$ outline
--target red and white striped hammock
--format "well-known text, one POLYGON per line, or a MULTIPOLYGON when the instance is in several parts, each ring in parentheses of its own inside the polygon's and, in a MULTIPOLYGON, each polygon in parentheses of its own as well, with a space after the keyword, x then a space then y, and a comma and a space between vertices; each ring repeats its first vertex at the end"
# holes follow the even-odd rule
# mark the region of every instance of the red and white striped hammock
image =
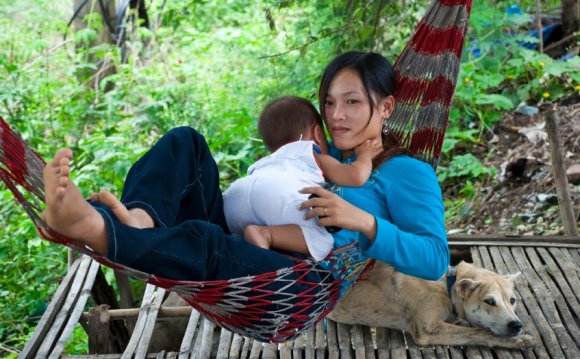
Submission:
MULTIPOLYGON (((336 249, 325 258, 327 270, 323 270, 311 260, 297 260, 294 266, 274 272, 234 279, 198 282, 167 279, 144 273, 112 262, 95 254, 46 227, 47 231, 55 238, 54 242, 71 247, 93 257, 102 264, 127 273, 136 278, 178 293, 193 307, 221 326, 239 334, 266 342, 283 342, 294 338, 323 318, 333 308, 340 297, 340 291, 353 285, 362 273, 372 265, 372 261, 361 259, 359 248, 354 244, 336 249), (329 280, 320 282, 309 282, 305 276, 312 271, 317 271, 320 277, 329 280), (297 282, 305 288, 298 296, 284 290, 297 282), (268 289, 268 285, 276 281, 280 289, 273 291, 268 289), (278 310, 271 310, 273 303, 278 310)), ((412 155, 436 166, 441 149, 447 124, 450 107, 458 76, 460 60, 472 0, 434 0, 418 25, 409 42, 394 65, 397 75, 396 107, 393 115, 384 126, 396 134, 412 155)), ((0 177, 35 223, 43 223, 39 217, 44 201, 42 173, 45 162, 0 117, 0 177)))

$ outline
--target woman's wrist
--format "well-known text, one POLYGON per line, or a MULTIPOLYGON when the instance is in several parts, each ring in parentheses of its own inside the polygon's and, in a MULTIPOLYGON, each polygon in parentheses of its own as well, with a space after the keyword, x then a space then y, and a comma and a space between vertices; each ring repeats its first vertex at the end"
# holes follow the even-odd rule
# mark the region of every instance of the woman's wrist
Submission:
POLYGON ((361 226, 359 230, 359 232, 369 239, 371 243, 375 240, 377 232, 377 227, 376 218, 372 215, 366 212, 364 212, 364 216, 362 221, 360 222, 361 226))

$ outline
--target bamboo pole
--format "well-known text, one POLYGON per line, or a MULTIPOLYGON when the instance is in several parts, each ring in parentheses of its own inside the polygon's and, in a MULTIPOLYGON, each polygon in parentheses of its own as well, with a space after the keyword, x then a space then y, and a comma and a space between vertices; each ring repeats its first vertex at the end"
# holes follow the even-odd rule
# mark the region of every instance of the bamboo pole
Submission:
POLYGON ((539 44, 539 51, 540 53, 544 53, 543 39, 542 26, 542 21, 541 17, 542 15, 541 0, 536 0, 536 27, 538 32, 539 44))
POLYGON ((554 109, 552 108, 546 112, 545 117, 547 135, 548 135, 552 166, 556 187, 560 212, 565 232, 568 236, 578 236, 577 226, 571 199, 568 188, 568 182, 564 168, 559 137, 559 132, 555 116, 554 109))
MULTIPOLYGON (((188 317, 191 315, 192 309, 190 306, 180 306, 178 307, 162 307, 159 309, 158 318, 169 317, 188 317)), ((108 310, 107 313, 111 320, 119 320, 133 318, 139 315, 140 308, 130 308, 128 309, 120 309, 108 310)), ((81 318, 85 319, 88 317, 88 313, 83 313, 81 318)))

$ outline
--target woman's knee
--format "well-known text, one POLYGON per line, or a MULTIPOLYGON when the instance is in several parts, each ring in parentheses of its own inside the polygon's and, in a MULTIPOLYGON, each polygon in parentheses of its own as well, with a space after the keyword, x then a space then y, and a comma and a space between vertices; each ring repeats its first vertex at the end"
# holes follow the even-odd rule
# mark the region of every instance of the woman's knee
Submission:
POLYGON ((162 139, 168 145, 172 152, 187 156, 194 156, 197 161, 205 161, 209 158, 213 158, 207 142, 204 136, 195 129, 187 126, 183 126, 181 127, 177 127, 172 129, 165 134, 162 139))
POLYGON ((201 134, 195 129, 191 127, 187 126, 181 126, 172 129, 166 133, 164 137, 168 138, 168 139, 180 142, 183 141, 192 141, 195 143, 199 142, 206 143, 205 137, 201 134))

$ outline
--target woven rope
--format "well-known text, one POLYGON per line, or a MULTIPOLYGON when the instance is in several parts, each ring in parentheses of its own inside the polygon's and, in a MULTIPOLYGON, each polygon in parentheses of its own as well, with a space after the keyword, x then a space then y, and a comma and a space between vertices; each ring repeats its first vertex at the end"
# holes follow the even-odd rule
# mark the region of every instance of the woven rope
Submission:
POLYGON ((397 75, 396 107, 393 114, 384 124, 386 129, 397 136, 403 146, 407 147, 412 155, 429 163, 436 167, 441 151, 452 99, 457 80, 464 37, 471 8, 472 0, 434 0, 417 26, 413 35, 394 65, 397 75))
MULTIPOLYGON (((52 236, 54 242, 68 246, 93 257, 101 263, 139 279, 177 292, 191 305, 219 325, 237 333, 265 342, 282 342, 294 338, 320 320, 334 307, 342 291, 353 285, 363 272, 373 264, 365 258, 356 243, 334 250, 323 262, 323 269, 311 260, 296 261, 296 265, 275 272, 228 280, 198 282, 180 281, 157 277, 110 261, 93 253, 86 247, 76 244, 48 227, 39 217, 44 201, 42 174, 44 162, 0 117, 0 178, 12 192, 32 220, 52 236), (306 275, 316 273, 323 281, 309 282, 306 275), (303 288, 297 295, 293 290, 297 284, 303 288), (276 283, 276 290, 270 289, 276 283)), ((472 0, 435 0, 418 26, 407 46, 395 64, 397 75, 397 103, 394 114, 385 124, 386 128, 396 134, 415 156, 436 165, 441 148, 459 68, 459 60, 472 0)))

